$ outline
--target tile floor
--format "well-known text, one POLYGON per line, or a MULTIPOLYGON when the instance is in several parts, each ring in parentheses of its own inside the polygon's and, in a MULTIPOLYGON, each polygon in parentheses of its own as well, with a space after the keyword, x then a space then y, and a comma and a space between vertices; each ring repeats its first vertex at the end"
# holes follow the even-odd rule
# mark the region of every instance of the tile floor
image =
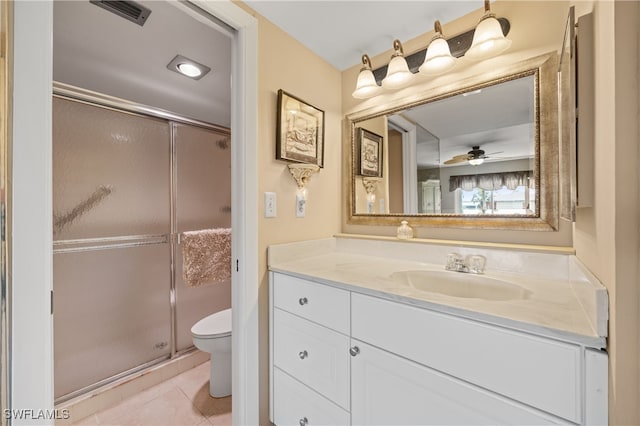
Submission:
POLYGON ((209 395, 209 361, 120 402, 118 405, 82 419, 78 419, 72 424, 85 426, 94 425, 130 426, 163 426, 167 425, 188 426, 224 426, 231 425, 231 397, 221 398, 214 398, 209 395))

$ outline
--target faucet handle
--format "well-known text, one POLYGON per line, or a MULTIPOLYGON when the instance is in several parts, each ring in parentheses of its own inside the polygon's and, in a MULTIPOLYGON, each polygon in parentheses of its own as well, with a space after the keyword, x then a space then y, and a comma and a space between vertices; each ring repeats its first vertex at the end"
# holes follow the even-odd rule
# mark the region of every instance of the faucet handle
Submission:
POLYGON ((483 255, 468 255, 465 260, 465 262, 469 270, 469 272, 477 274, 483 274, 485 269, 486 259, 483 255))
POLYGON ((445 268, 447 270, 458 270, 459 266, 463 261, 463 257, 458 253, 449 253, 447 256, 447 262, 445 268))

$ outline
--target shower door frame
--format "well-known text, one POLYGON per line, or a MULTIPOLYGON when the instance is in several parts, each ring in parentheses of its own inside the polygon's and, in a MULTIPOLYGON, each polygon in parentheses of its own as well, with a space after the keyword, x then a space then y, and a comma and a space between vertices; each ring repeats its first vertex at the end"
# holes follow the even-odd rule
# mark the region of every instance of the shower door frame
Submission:
POLYGON ((176 132, 177 123, 205 129, 230 137, 231 133, 229 128, 185 117, 172 112, 54 81, 53 86, 53 97, 89 105, 95 107, 146 118, 159 119, 167 124, 169 128, 169 174, 169 233, 154 235, 127 235, 112 237, 59 240, 53 242, 53 254, 71 253, 86 251, 135 247, 169 243, 170 273, 169 301, 170 317, 170 353, 157 358, 82 388, 60 396, 55 401, 56 405, 145 369, 194 350, 193 346, 177 351, 177 318, 176 309, 177 305, 176 288, 176 258, 180 241, 177 213, 178 193, 177 165, 178 159, 176 132))

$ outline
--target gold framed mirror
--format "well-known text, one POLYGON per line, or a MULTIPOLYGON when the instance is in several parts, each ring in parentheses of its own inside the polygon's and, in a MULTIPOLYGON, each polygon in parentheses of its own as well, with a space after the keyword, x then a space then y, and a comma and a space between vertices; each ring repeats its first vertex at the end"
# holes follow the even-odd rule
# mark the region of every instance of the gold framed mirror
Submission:
POLYGON ((403 218, 418 226, 552 231, 558 228, 558 198, 559 188, 558 165, 558 104, 557 55, 553 52, 441 87, 432 88, 403 99, 381 104, 347 115, 345 119, 345 144, 350 147, 347 160, 347 217, 350 224, 375 225, 397 225, 403 218), (361 174, 359 135, 365 131, 382 136, 381 175, 374 180, 361 174))

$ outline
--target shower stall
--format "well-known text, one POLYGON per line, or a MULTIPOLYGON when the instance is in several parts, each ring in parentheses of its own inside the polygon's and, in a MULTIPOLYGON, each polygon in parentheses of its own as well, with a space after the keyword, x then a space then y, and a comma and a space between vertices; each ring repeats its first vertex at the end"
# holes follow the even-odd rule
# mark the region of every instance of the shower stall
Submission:
POLYGON ((230 133, 228 129, 126 101, 56 83, 53 97, 54 361, 55 396, 57 404, 132 373, 192 350, 191 326, 206 315, 231 307, 231 280, 187 288, 183 280, 180 237, 184 231, 231 227, 231 182, 230 133))

